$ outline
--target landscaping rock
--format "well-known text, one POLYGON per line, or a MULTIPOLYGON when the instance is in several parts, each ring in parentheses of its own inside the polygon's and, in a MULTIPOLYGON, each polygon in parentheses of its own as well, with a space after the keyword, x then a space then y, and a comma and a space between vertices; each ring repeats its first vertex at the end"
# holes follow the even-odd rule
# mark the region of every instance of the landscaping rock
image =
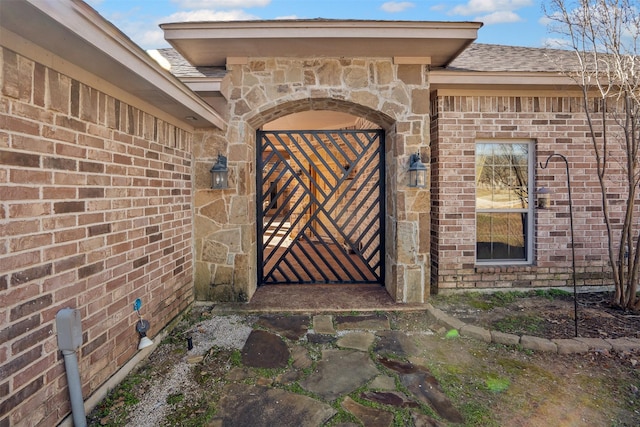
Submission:
POLYGON ((608 342, 603 339, 599 338, 590 338, 576 337, 575 340, 585 343, 588 347, 588 351, 594 351, 611 350, 613 346, 608 342))
POLYGON ((549 340, 542 338, 523 335, 520 340, 520 344, 521 344, 523 348, 538 351, 553 352, 557 352, 557 345, 549 340))
POLYGON ((491 338, 492 342, 499 344, 508 345, 515 345, 519 344, 520 340, 520 336, 518 335, 505 333, 493 330, 491 332, 491 338))
POLYGON ((589 351, 589 346, 583 342, 573 339, 555 339, 551 341, 557 345, 557 352, 560 354, 585 353, 589 351))
POLYGON ((611 344, 613 350, 619 352, 632 351, 640 348, 640 344, 631 340, 624 338, 619 338, 617 339, 607 339, 606 341, 611 344))
POLYGON ((481 340, 488 343, 492 340, 491 332, 487 329, 480 327, 466 324, 460 328, 460 335, 467 336, 476 339, 481 340))

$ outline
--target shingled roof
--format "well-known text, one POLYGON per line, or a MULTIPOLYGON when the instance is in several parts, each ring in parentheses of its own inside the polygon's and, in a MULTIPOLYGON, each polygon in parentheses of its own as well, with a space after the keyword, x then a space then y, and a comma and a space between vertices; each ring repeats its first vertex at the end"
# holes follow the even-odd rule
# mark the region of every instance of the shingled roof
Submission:
POLYGON ((567 50, 499 45, 474 43, 465 50, 444 69, 455 71, 502 72, 556 72, 565 70, 576 61, 575 52, 567 50))
POLYGON ((195 67, 188 62, 179 52, 172 48, 164 48, 157 51, 171 64, 171 72, 175 77, 180 78, 204 77, 211 78, 223 78, 226 74, 226 69, 223 67, 195 67))
MULTIPOLYGON (((556 72, 566 70, 569 64, 576 62, 575 52, 567 50, 527 47, 473 43, 444 69, 452 71, 504 72, 556 72)), ((168 60, 171 65, 171 73, 178 78, 206 77, 213 78, 222 78, 226 73, 225 67, 194 67, 173 48, 157 49, 161 55, 168 60)))

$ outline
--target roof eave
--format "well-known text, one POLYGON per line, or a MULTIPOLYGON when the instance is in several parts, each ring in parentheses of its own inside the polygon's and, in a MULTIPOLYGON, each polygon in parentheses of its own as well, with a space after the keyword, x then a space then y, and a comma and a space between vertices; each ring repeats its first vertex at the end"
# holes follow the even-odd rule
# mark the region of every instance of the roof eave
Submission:
POLYGON ((567 76, 557 72, 490 72, 468 71, 432 70, 429 75, 430 90, 449 89, 516 89, 533 91, 547 89, 577 90, 579 88, 574 80, 567 76))
POLYGON ((442 66, 447 64, 465 47, 477 38, 477 32, 483 23, 475 22, 378 21, 350 20, 274 20, 268 21, 187 22, 161 24, 166 40, 186 59, 194 66, 224 66, 227 57, 419 57, 429 57, 433 66, 442 66))
POLYGON ((211 127, 226 128, 226 123, 221 115, 162 67, 137 45, 85 3, 77 0, 61 0, 54 2, 45 2, 37 0, 21 0, 23 1, 0 2, 0 30, 9 35, 16 35, 66 61, 93 74, 111 85, 119 87, 137 97, 148 104, 180 121, 187 127, 211 127))

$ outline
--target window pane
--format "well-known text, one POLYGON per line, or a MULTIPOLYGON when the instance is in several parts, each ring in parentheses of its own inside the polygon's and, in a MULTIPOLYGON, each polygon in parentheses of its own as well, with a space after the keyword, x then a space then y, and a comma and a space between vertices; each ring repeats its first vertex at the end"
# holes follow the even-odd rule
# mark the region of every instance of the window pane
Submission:
POLYGON ((476 146, 476 209, 528 209, 528 144, 501 144, 483 143, 476 146))
POLYGON ((528 213, 478 213, 476 223, 477 259, 482 260, 526 260, 526 234, 528 217, 528 213))

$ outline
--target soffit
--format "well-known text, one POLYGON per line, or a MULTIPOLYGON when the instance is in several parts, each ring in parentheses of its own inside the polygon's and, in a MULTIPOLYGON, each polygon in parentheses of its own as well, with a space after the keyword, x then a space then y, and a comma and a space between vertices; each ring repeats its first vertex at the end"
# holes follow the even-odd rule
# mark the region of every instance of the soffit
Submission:
POLYGON ((227 125, 220 115, 176 78, 162 68, 139 47, 85 3, 79 0, 50 2, 36 0, 8 1, 0 1, 0 29, 9 34, 13 34, 55 55, 48 66, 56 67, 61 59, 86 71, 134 96, 176 119, 184 121, 187 116, 197 120, 188 122, 188 127, 209 127, 213 125, 222 129, 227 125))
POLYGON ((387 57, 430 58, 431 66, 444 67, 477 38, 477 30, 483 25, 477 22, 376 21, 348 20, 318 20, 294 20, 168 23, 160 25, 168 42, 194 66, 224 66, 228 57, 298 57, 302 58, 329 57, 387 57))

